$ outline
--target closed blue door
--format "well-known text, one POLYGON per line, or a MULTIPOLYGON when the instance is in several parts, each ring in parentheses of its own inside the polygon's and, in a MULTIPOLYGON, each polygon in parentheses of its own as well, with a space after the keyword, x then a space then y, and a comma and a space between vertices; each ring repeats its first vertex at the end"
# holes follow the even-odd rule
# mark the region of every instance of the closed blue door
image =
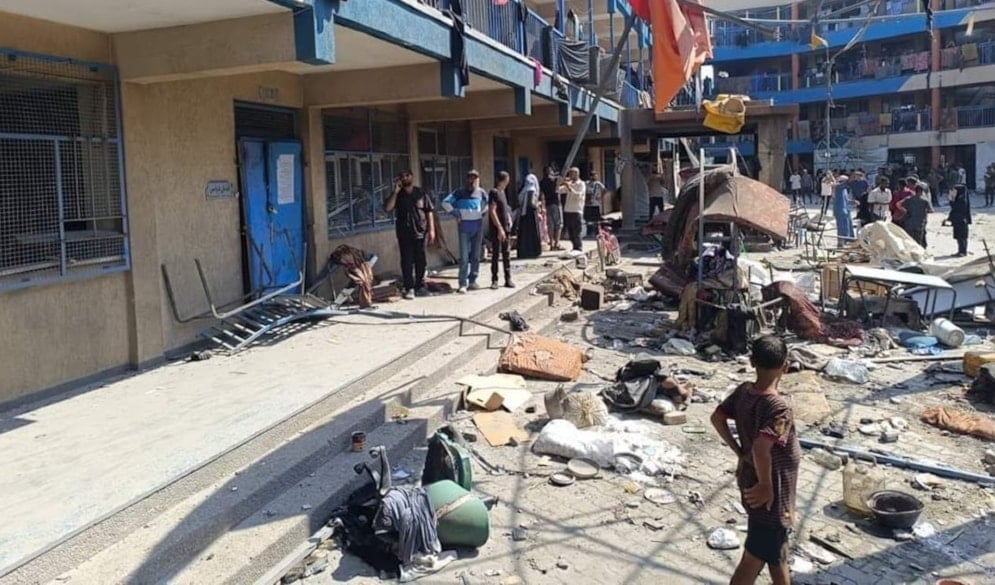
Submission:
POLYGON ((304 264, 304 221, 301 152, 301 143, 293 141, 267 141, 244 139, 240 144, 247 255, 250 287, 257 294, 298 282, 304 264))

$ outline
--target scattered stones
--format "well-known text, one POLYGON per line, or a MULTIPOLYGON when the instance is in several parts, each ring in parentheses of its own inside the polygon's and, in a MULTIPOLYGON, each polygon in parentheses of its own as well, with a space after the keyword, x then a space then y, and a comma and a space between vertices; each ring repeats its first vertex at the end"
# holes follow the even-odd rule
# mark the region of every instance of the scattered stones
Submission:
POLYGON ((881 433, 880 439, 879 439, 881 443, 894 443, 898 442, 900 434, 897 430, 886 430, 881 433))
POLYGON ((986 450, 983 459, 984 463, 988 465, 995 465, 995 450, 986 450))
POLYGON ((686 412, 680 411, 666 412, 663 417, 663 423, 666 425, 681 425, 686 424, 688 420, 686 412))
POLYGON ((562 313, 560 318, 564 322, 573 322, 579 320, 579 311, 575 309, 569 309, 562 313))
POLYGON ((823 449, 819 448, 811 450, 810 454, 814 462, 829 470, 834 471, 840 469, 843 464, 842 458, 823 449))
POLYGON ((715 550, 734 550, 740 548, 740 542, 736 531, 728 528, 715 528, 709 535, 706 542, 709 547, 715 550))
POLYGON ((837 558, 834 554, 813 543, 808 542, 800 543, 798 547, 804 554, 817 563, 824 565, 829 565, 836 562, 837 558))
POLYGON ((901 417, 896 416, 889 419, 889 423, 894 429, 899 430, 904 430, 908 428, 909 424, 907 420, 901 417))
POLYGON ((569 568, 569 564, 561 557, 557 560, 556 567, 562 570, 566 570, 569 568))
POLYGON ((527 529, 521 527, 517 527, 512 530, 511 534, 512 540, 518 542, 527 540, 528 536, 527 529))
POLYGON ((874 423, 863 425, 858 429, 860 433, 866 436, 878 436, 882 432, 882 428, 880 424, 874 423))
POLYGON ((665 505, 673 503, 677 500, 676 495, 671 491, 659 488, 648 488, 644 493, 644 498, 653 503, 659 505, 665 505))

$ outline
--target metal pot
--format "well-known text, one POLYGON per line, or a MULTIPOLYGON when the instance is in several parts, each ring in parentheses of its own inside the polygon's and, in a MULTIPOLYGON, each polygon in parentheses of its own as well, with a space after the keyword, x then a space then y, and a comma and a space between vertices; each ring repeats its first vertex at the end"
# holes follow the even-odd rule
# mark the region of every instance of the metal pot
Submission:
POLYGON ((913 496, 902 492, 891 490, 876 491, 869 497, 867 504, 877 521, 883 526, 898 529, 911 529, 916 523, 925 505, 913 496))

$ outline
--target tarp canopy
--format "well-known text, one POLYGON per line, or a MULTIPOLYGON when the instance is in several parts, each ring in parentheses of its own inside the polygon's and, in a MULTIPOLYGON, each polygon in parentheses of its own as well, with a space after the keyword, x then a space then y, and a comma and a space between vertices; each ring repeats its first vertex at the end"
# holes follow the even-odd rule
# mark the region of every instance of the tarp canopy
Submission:
POLYGON ((684 261, 695 239, 699 215, 703 216, 706 222, 731 222, 743 228, 751 229, 777 240, 787 239, 790 203, 787 197, 763 183, 738 174, 733 166, 725 165, 704 172, 705 190, 705 205, 703 214, 699 214, 698 205, 700 176, 693 177, 682 187, 676 204, 665 227, 662 240, 664 258, 684 261))

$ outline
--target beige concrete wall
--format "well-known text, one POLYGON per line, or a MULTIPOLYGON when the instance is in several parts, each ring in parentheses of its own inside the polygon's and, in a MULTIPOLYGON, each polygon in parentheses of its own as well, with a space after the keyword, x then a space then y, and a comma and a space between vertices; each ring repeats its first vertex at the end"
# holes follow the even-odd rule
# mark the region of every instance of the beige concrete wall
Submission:
MULTIPOLYGON (((5 332, 0 341, 0 403, 24 397, 37 390, 52 387, 128 363, 129 331, 127 274, 116 274, 79 281, 47 285, 0 293, 0 330, 5 332)), ((0 12, 0 45, 25 51, 97 62, 110 62, 110 44, 106 35, 87 30, 0 12)))
POLYGON ((129 349, 127 287, 125 274, 116 274, 69 283, 35 287, 0 294, 0 330, 5 332, 0 339, 0 403, 24 397, 35 391, 52 387, 114 368, 128 363, 129 349))
POLYGON ((169 308, 159 274, 159 263, 167 265, 182 317, 208 309, 194 265, 195 257, 202 261, 216 304, 232 302, 243 295, 239 200, 206 200, 205 185, 210 180, 226 180, 238 185, 233 105, 235 100, 258 101, 259 87, 277 88, 279 97, 273 105, 300 107, 302 103, 300 77, 278 72, 143 85, 125 84, 123 106, 127 155, 127 180, 130 204, 135 220, 151 226, 152 237, 132 229, 135 249, 134 272, 136 298, 149 298, 148 292, 158 289, 160 298, 136 304, 136 317, 142 356, 156 355, 156 322, 161 323, 161 350, 177 348, 194 340, 203 323, 184 325, 175 322, 169 308), (146 345, 142 343, 142 331, 148 332, 146 345))
POLYGON ((222 73, 229 75, 267 69, 296 62, 292 14, 282 13, 184 26, 115 34, 112 38, 115 60, 124 81, 166 81, 197 76, 208 76, 222 73))
POLYGON ((0 46, 26 51, 90 61, 105 63, 111 63, 111 47, 109 37, 104 34, 81 28, 68 26, 0 11, 0 46))

